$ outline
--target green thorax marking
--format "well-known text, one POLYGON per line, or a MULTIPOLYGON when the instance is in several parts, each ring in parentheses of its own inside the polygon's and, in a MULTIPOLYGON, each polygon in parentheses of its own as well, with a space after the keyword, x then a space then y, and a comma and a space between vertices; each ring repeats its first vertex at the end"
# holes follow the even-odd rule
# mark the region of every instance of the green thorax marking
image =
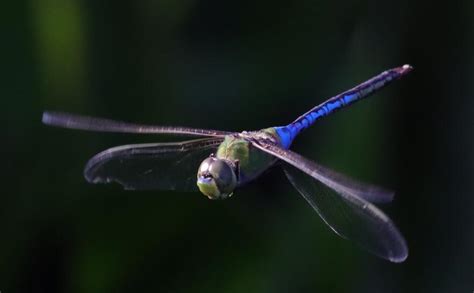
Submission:
POLYGON ((254 179, 269 167, 276 161, 275 157, 265 153, 252 146, 250 142, 245 139, 245 137, 249 137, 257 139, 262 138, 267 139, 271 139, 279 143, 278 137, 274 129, 275 128, 269 128, 254 132, 246 132, 236 135, 227 135, 217 150, 216 158, 223 159, 238 163, 240 171, 238 184, 242 184, 254 179))

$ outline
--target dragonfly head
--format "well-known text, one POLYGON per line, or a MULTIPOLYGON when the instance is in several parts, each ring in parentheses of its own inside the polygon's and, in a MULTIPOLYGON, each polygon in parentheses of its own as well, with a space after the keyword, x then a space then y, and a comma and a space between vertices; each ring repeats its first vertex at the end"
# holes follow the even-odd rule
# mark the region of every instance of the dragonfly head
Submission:
POLYGON ((219 159, 211 155, 202 162, 199 168, 197 176, 197 184, 200 191, 210 199, 225 199, 231 196, 237 184, 237 178, 235 169, 232 163, 225 160, 219 159))

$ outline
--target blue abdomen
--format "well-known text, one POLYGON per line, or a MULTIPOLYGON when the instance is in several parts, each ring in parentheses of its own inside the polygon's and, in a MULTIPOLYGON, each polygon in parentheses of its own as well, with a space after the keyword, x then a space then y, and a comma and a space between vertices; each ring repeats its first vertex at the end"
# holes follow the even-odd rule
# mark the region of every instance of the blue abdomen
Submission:
POLYGON ((404 65, 404 66, 388 70, 351 89, 333 97, 319 105, 313 108, 299 117, 293 122, 285 126, 274 127, 274 128, 280 139, 281 144, 285 148, 289 148, 296 136, 303 130, 307 128, 320 118, 328 115, 342 108, 366 97, 383 87, 390 82, 401 77, 411 71, 412 67, 408 65, 404 65))

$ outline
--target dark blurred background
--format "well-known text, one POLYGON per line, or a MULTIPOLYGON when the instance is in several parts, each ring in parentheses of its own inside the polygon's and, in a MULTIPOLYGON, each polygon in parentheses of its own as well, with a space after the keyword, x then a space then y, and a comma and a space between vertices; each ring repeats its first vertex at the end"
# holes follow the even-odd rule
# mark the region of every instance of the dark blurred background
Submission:
POLYGON ((215 0, 107 1, 42 0, 34 1, 12 1, 2 4, 2 118, 5 126, 2 137, 2 192, 0 198, 0 292, 435 292, 472 292, 474 288, 473 116, 474 112, 474 1, 450 1, 439 5, 429 1, 287 1, 219 1, 215 0), (411 74, 368 99, 320 121, 297 140, 293 150, 352 177, 391 188, 398 193, 394 203, 380 207, 395 221, 407 240, 411 254, 403 264, 394 264, 377 258, 334 234, 289 184, 279 170, 273 170, 226 201, 209 201, 199 193, 153 192, 126 192, 116 185, 88 185, 82 177, 83 166, 94 153, 119 144, 174 140, 169 137, 90 133, 42 126, 42 110, 57 110, 137 122, 230 130, 249 130, 288 123, 314 105, 384 70, 407 63, 416 67, 411 74))

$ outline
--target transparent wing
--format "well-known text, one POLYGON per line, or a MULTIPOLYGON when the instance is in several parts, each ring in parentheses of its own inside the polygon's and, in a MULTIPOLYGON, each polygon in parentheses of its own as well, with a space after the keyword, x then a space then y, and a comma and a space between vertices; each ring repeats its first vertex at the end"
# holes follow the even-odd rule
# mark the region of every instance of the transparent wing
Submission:
POLYGON ((199 129, 183 127, 169 126, 158 126, 138 124, 112 120, 108 119, 92 117, 60 112, 49 112, 47 111, 43 113, 42 120, 43 124, 59 127, 82 130, 104 132, 134 133, 147 134, 167 134, 178 135, 195 136, 218 137, 222 137, 232 132, 203 129, 199 129))
POLYGON ((300 169, 337 192, 343 194, 347 194, 352 196, 356 196, 367 201, 375 203, 384 203, 392 201, 394 196, 394 192, 377 186, 356 181, 346 176, 336 172, 307 159, 296 153, 290 150, 284 149, 272 144, 268 144, 263 142, 258 143, 254 142, 253 144, 264 151, 273 155, 300 169))
POLYGON ((291 151, 282 149, 276 146, 268 145, 260 145, 259 148, 287 162, 284 168, 285 173, 292 184, 317 212, 329 227, 342 237, 353 241, 378 256, 394 262, 402 262, 408 257, 408 250, 405 240, 391 220, 379 209, 367 201, 353 193, 349 190, 336 186, 321 173, 320 166, 313 162, 291 151))
POLYGON ((185 191, 198 191, 196 184, 196 178, 198 169, 201 161, 214 152, 222 141, 220 138, 207 138, 175 143, 157 143, 128 145, 120 146, 108 149, 96 155, 90 159, 85 168, 84 173, 86 180, 92 183, 103 183, 116 182, 122 185, 125 189, 148 190, 155 189, 185 191))
POLYGON ((306 200, 317 212, 328 226, 335 232, 342 237, 353 241, 369 251, 380 257, 387 259, 393 262, 401 262, 405 260, 408 254, 408 250, 405 241, 400 233, 393 223, 388 217, 372 204, 357 197, 341 196, 331 189, 299 170, 287 164, 284 168, 285 173, 292 184, 306 200))

